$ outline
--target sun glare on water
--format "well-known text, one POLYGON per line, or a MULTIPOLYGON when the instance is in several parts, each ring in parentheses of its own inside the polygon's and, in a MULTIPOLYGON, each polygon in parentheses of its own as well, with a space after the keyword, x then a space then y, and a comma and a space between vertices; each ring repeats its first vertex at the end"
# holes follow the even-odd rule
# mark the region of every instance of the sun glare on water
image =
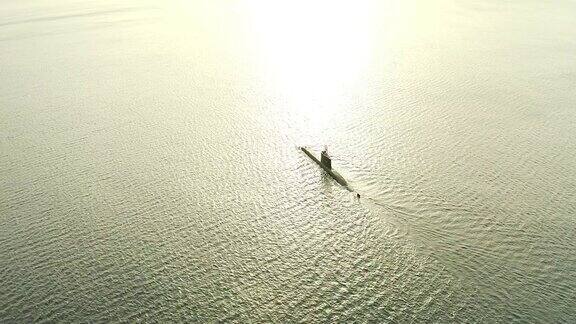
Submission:
POLYGON ((258 52, 266 73, 273 84, 274 90, 282 95, 290 109, 303 119, 303 127, 321 132, 331 122, 331 118, 343 107, 343 95, 362 74, 370 57, 370 34, 371 15, 373 4, 369 2, 295 1, 286 2, 247 0, 244 7, 252 25, 253 35, 256 39, 258 52))

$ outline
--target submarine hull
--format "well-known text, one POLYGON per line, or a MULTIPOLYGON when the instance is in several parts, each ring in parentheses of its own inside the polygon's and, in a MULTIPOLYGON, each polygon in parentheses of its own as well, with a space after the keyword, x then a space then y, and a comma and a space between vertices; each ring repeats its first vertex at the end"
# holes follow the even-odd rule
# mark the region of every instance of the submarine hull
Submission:
POLYGON ((346 180, 337 172, 326 166, 317 158, 306 148, 304 147, 300 147, 301 150, 309 157, 320 166, 335 180, 341 185, 350 191, 351 191, 346 180))

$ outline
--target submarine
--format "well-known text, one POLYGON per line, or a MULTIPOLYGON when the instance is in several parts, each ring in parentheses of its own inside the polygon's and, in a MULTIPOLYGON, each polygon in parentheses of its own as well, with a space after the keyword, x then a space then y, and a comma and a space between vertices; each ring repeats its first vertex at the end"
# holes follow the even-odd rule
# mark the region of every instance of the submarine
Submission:
POLYGON ((301 150, 309 157, 321 167, 337 182, 344 187, 349 191, 353 191, 349 186, 347 182, 339 173, 332 169, 332 161, 327 151, 327 148, 325 147, 321 154, 320 160, 308 149, 305 147, 300 147, 301 150))

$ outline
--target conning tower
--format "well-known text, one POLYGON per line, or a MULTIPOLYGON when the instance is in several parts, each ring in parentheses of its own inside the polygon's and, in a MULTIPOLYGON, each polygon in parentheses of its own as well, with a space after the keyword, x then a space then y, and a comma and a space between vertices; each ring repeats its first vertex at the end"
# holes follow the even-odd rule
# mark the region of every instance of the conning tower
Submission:
POLYGON ((327 147, 325 146, 323 151, 321 153, 321 162, 327 169, 331 169, 331 159, 327 151, 327 147))

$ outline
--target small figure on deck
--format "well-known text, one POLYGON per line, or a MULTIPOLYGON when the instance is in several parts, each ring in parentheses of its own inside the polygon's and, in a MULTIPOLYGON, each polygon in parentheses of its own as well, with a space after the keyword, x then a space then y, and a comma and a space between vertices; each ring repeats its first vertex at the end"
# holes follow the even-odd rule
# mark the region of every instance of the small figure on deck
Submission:
POLYGON ((321 153, 321 162, 326 168, 331 169, 331 159, 327 151, 327 146, 324 146, 324 150, 321 153))

